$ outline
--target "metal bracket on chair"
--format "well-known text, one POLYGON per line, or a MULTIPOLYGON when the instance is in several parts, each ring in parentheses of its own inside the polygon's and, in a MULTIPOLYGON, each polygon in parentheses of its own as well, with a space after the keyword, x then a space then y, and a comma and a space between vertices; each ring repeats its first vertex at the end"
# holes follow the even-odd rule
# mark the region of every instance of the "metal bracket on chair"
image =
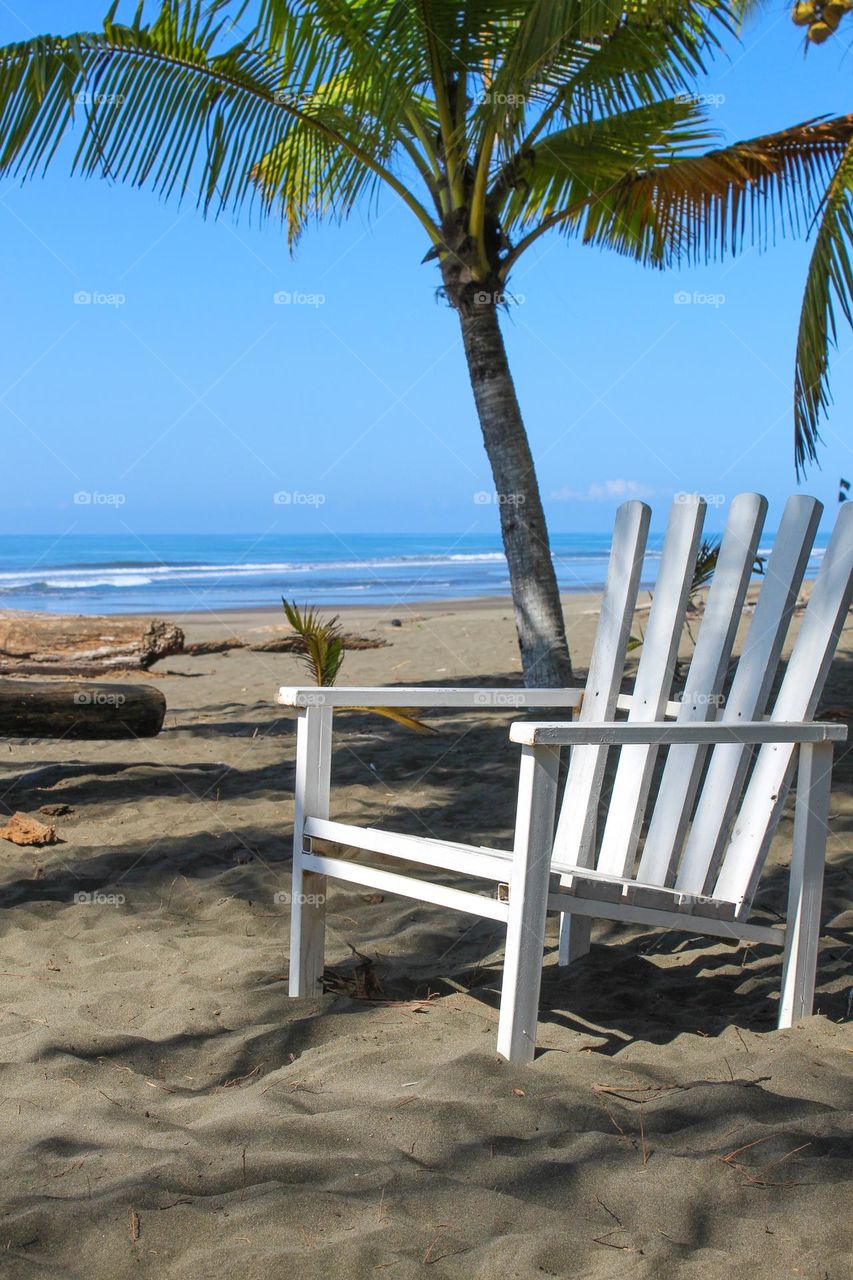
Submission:
POLYGON ((497 888, 497 900, 502 903, 509 903, 509 883, 498 883, 497 888))
POLYGON ((302 852, 310 854, 313 853, 313 841, 312 837, 303 834, 302 852))

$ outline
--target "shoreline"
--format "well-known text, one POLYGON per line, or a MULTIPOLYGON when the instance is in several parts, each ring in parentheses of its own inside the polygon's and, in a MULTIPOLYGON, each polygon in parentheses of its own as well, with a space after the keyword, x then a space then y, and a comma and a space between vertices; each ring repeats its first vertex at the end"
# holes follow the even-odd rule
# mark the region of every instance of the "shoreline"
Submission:
MULTIPOLYGON (((344 632, 379 642, 384 647, 405 649, 404 668, 420 670, 423 680, 442 675, 464 655, 470 677, 498 670, 520 674, 515 613, 511 598, 488 596, 445 600, 421 604, 316 606, 324 618, 338 617, 344 632), (418 634, 430 638, 429 643, 414 642, 418 634)), ((84 650, 98 644, 108 645, 120 634, 138 628, 141 635, 155 619, 184 633, 187 650, 164 657, 146 672, 150 678, 166 672, 163 663, 192 662, 198 656, 189 652, 191 646, 234 640, 249 649, 292 632, 281 607, 269 607, 117 614, 63 614, 23 610, 0 610, 0 629, 18 633, 7 657, 25 656, 29 637, 37 635, 49 619, 53 633, 67 638, 77 630, 82 638, 78 647, 84 650)), ((561 595, 564 624, 574 664, 578 653, 590 646, 600 613, 603 592, 574 592, 561 595)), ((645 627, 653 592, 641 591, 637 602, 634 627, 640 635, 645 627)), ((758 581, 748 588, 744 623, 761 586, 758 581)), ((355 650, 349 649, 346 664, 350 683, 355 675, 355 650)), ((803 582, 799 598, 808 598, 812 583, 803 582)), ((700 608, 705 591, 696 598, 700 608)))
MULTIPOLYGON (((282 605, 265 605, 243 606, 237 605, 214 609, 159 610, 106 613, 21 609, 0 609, 0 617, 11 615, 30 617, 52 616, 74 618, 120 618, 124 620, 145 620, 155 617, 175 623, 182 619, 197 621, 213 621, 236 617, 250 619, 255 617, 267 619, 275 614, 284 618, 282 605)), ((501 608, 512 608, 512 598, 507 596, 461 597, 419 601, 415 603, 402 602, 357 604, 311 603, 312 608, 337 612, 347 615, 362 614, 366 616, 393 615, 394 611, 411 615, 420 611, 430 613, 454 611, 477 612, 501 608)), ((564 605, 585 600, 601 600, 603 588, 561 593, 560 598, 564 605)))
MULTIPOLYGON (((224 621, 245 614, 261 616, 279 611, 281 594, 302 604, 344 616, 512 608, 512 597, 505 561, 499 553, 441 553, 429 548, 419 555, 401 556, 390 540, 377 550, 354 551, 353 563, 322 560, 309 548, 306 563, 285 564, 268 552, 257 552, 261 559, 244 565, 239 547, 223 564, 212 561, 202 552, 187 562, 165 552, 162 560, 149 563, 118 558, 101 565, 81 548, 78 559, 53 567, 23 565, 20 555, 3 564, 0 617, 3 613, 131 619, 157 616, 172 621, 186 618, 193 626, 212 616, 224 621), (503 567, 467 563, 498 558, 503 567)), ((553 549, 558 589, 565 609, 574 610, 576 600, 602 594, 605 587, 608 545, 591 535, 563 535, 579 545, 553 549)), ((654 592, 659 550, 648 546, 642 573, 641 594, 654 592)), ((824 547, 820 539, 803 577, 807 583, 815 576, 824 547)), ((777 535, 766 535, 761 552, 767 555, 777 535)))
MULTIPOLYGON (((102 617, 113 617, 125 619, 141 619, 157 617, 173 621, 181 617, 201 617, 217 615, 262 615, 283 613, 281 605, 270 604, 266 605, 229 605, 220 608, 125 610, 110 613, 49 609, 0 608, 0 616, 11 614, 31 616, 102 617)), ((346 613, 387 612, 394 609, 410 612, 419 609, 434 611, 440 609, 481 609, 513 605, 511 595, 498 595, 425 599, 414 602, 398 601, 359 604, 350 602, 343 603, 311 601, 309 607, 346 613)), ((604 589, 603 585, 559 594, 563 602, 576 601, 585 597, 600 598, 604 589)))

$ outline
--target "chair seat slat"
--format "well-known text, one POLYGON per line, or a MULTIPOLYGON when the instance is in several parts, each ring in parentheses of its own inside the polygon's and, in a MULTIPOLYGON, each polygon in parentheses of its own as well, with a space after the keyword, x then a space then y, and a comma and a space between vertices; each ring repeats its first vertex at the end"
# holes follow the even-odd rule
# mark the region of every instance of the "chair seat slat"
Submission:
POLYGON ((583 900, 630 904, 645 908, 682 911, 715 919, 733 919, 735 909, 733 903, 702 896, 683 894, 671 888, 639 883, 633 879, 605 876, 584 868, 578 868, 561 874, 559 891, 583 900))

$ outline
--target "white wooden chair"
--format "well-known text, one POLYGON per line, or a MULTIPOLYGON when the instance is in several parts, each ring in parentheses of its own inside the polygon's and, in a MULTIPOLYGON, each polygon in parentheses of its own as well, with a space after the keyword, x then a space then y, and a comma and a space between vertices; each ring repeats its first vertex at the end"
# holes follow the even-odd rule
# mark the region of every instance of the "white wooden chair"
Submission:
POLYGON ((533 1058, 547 910, 561 912, 560 961, 564 964, 588 950, 590 922, 597 918, 678 929, 719 938, 779 945, 785 949, 778 1023, 781 1028, 812 1012, 833 744, 846 738, 844 726, 812 720, 853 592, 853 503, 842 507, 770 714, 770 693, 822 509, 815 499, 799 495, 788 499, 732 680, 726 677, 768 505, 760 495, 742 494, 732 501, 682 698, 671 701, 671 689, 705 511, 704 501, 692 496, 673 504, 632 693, 620 693, 651 512, 645 504, 630 501, 618 509, 598 630, 585 689, 283 688, 278 703, 298 708, 289 994, 302 997, 321 989, 327 876, 502 921, 507 931, 497 1050, 514 1063, 533 1058), (347 824, 328 818, 333 709, 369 705, 487 709, 566 708, 566 720, 512 723, 509 737, 522 748, 515 839, 512 853, 347 824), (754 892, 797 764, 798 772, 787 921, 779 927, 749 921, 754 892), (407 874, 406 864, 462 874, 485 883, 482 893, 407 874), (608 750, 620 748, 605 818, 599 830, 598 811, 608 750), (352 849, 401 861, 400 874, 345 856, 352 849), (572 748, 562 804, 555 831, 559 757, 562 747, 572 748), (658 783, 652 783, 660 749, 667 749, 658 783), (333 846, 334 855, 314 848, 317 840, 333 846))

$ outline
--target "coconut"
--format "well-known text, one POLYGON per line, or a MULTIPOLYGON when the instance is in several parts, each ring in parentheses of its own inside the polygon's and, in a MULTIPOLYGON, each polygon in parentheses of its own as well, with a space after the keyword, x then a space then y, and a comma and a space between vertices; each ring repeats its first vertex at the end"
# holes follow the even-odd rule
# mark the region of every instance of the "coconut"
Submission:
POLYGON ((810 2, 796 3, 793 7, 791 16, 794 24, 800 26, 805 26, 809 25, 814 21, 816 16, 815 5, 810 2))
POLYGON ((812 24, 808 30, 808 38, 811 43, 821 44, 833 34, 833 28, 825 22, 821 21, 812 24))

